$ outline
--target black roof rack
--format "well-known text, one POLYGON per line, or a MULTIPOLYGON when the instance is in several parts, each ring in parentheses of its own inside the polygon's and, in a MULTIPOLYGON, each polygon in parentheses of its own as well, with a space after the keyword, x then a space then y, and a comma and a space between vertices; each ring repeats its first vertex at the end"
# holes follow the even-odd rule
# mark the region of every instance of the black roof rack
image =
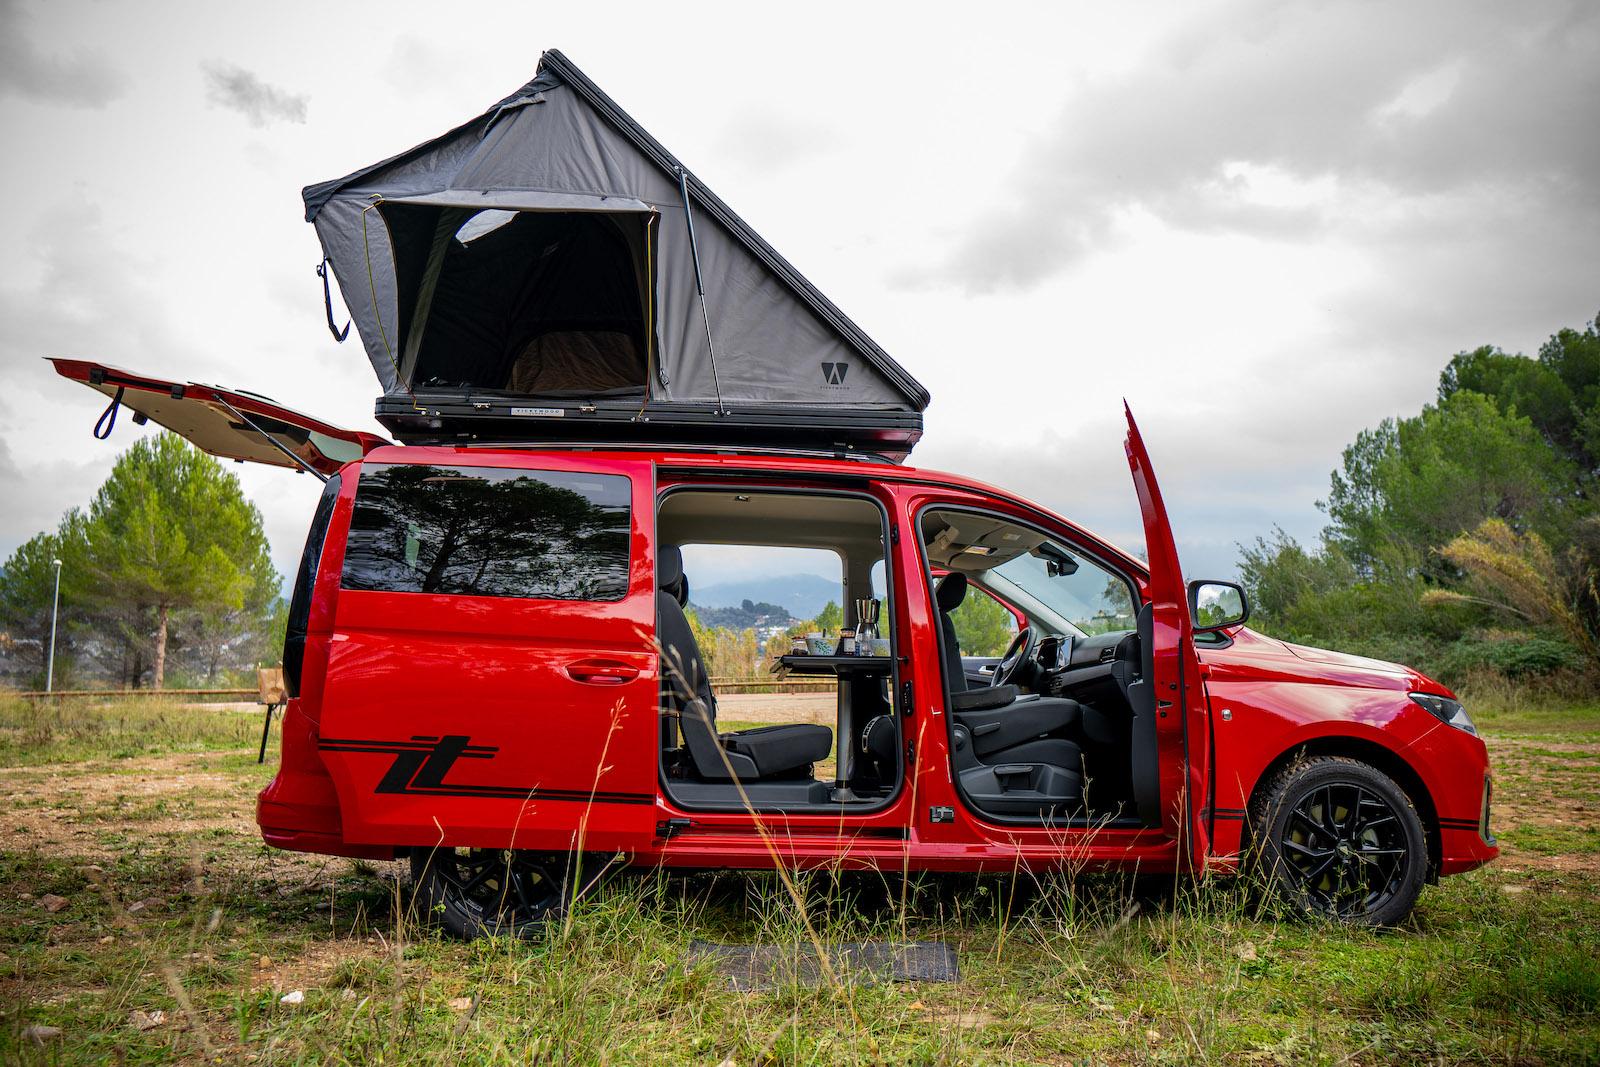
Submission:
POLYGON ((895 462, 884 455, 843 447, 834 449, 792 448, 756 445, 745 447, 699 442, 678 442, 667 440, 645 444, 636 440, 554 441, 536 440, 455 440, 441 439, 437 444, 455 447, 509 450, 635 452, 643 451, 727 455, 807 458, 885 464, 895 462))

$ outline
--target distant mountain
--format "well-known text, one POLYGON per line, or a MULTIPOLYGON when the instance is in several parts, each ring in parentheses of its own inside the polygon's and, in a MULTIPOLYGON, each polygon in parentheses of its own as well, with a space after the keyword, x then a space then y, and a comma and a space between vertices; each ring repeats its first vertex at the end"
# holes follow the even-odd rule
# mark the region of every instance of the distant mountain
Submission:
POLYGON ((690 595, 694 604, 709 608, 737 608, 746 600, 756 603, 782 606, 794 619, 803 620, 815 617, 830 600, 837 603, 843 598, 841 584, 812 574, 763 576, 702 586, 695 583, 694 575, 690 574, 690 595))
POLYGON ((746 598, 738 607, 708 607, 691 602, 688 606, 698 617, 703 625, 714 628, 725 628, 737 631, 754 628, 787 627, 795 622, 787 610, 779 605, 752 602, 746 598))

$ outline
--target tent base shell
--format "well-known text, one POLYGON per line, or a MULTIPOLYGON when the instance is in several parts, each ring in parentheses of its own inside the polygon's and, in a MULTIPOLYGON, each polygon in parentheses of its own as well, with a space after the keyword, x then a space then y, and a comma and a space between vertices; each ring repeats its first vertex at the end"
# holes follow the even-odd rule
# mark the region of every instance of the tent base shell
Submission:
POLYGON ((834 452, 863 452, 902 462, 923 434, 920 412, 766 405, 732 405, 720 415, 713 405, 618 399, 555 401, 541 397, 536 403, 519 398, 421 395, 414 399, 385 395, 376 402, 375 418, 405 444, 445 444, 471 441, 528 444, 602 443, 715 445, 744 450, 787 448, 834 452))

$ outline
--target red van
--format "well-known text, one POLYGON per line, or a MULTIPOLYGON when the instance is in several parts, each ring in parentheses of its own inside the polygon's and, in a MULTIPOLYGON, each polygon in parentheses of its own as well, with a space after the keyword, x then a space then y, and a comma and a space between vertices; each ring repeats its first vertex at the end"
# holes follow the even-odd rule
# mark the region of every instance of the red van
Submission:
POLYGON ((1486 747, 1449 689, 1407 667, 1288 644, 1247 629, 1243 590, 1227 582, 1185 582, 1150 461, 1130 414, 1126 450, 1144 522, 1148 563, 1039 506, 969 479, 887 462, 864 451, 651 444, 471 442, 398 446, 310 419, 249 394, 146 377, 82 361, 57 360, 58 370, 221 456, 312 468, 326 479, 295 581, 283 664, 289 693, 279 773, 258 799, 262 836, 278 848, 374 859, 409 857, 423 894, 455 934, 519 931, 559 906, 564 879, 600 857, 644 868, 840 867, 927 871, 1004 871, 1062 866, 1154 872, 1235 872, 1248 856, 1300 907, 1345 921, 1388 925, 1406 917, 1424 883, 1494 859, 1486 747), (856 603, 876 603, 879 641, 783 656, 785 671, 837 679, 835 720, 719 730, 717 697, 683 610, 689 584, 712 576, 685 573, 683 545, 820 547, 839 554, 846 626, 858 623, 856 603), (1022 623, 1003 657, 968 659, 958 649, 950 614, 969 596, 995 597, 1022 623))

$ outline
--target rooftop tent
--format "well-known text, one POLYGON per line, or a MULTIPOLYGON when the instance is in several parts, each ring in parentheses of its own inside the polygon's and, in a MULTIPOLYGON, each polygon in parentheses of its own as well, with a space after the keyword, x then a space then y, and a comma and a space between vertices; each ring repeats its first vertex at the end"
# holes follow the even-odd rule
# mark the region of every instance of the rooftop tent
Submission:
POLYGON ((382 389, 376 416, 402 440, 629 440, 861 448, 902 459, 920 436, 927 391, 557 51, 542 56, 536 78, 485 113, 429 142, 341 179, 307 187, 303 199, 382 389))

